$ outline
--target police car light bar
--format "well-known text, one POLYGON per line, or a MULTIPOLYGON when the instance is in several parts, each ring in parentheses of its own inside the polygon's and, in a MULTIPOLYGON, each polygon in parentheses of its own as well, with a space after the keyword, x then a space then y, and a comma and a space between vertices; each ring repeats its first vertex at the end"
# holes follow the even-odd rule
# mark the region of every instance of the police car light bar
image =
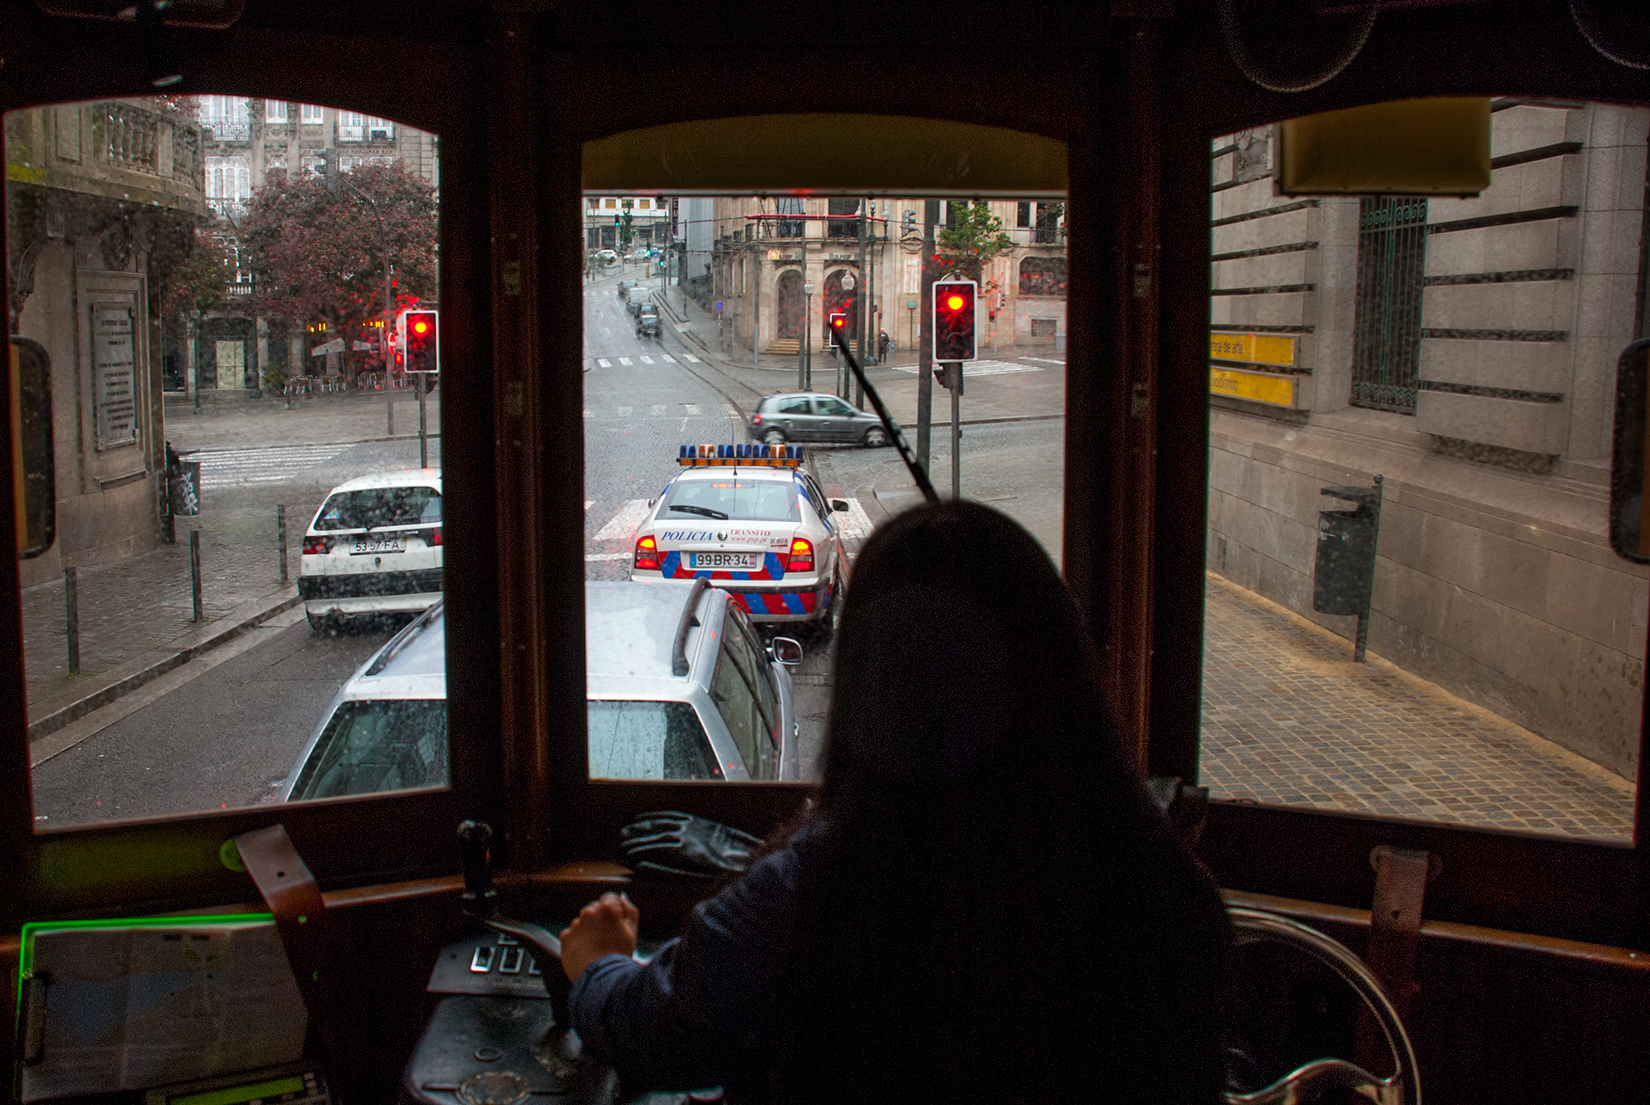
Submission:
POLYGON ((737 466, 798 467, 803 463, 804 447, 795 445, 739 444, 713 444, 685 445, 679 447, 678 463, 682 466, 737 466))

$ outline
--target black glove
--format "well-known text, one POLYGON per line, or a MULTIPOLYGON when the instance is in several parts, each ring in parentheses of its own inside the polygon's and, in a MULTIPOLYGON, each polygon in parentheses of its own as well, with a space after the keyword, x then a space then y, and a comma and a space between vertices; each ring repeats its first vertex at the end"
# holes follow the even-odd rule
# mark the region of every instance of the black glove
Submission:
POLYGON ((763 842, 759 838, 721 823, 675 811, 643 813, 621 830, 620 850, 626 864, 636 873, 708 880, 744 871, 763 842))

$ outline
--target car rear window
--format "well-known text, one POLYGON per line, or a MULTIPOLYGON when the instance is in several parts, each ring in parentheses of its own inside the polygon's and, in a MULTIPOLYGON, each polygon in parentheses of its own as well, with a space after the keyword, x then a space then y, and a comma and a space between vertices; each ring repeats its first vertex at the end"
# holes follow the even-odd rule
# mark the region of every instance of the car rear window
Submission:
POLYGON ((705 480, 680 480, 671 488, 660 516, 661 520, 681 520, 705 516, 694 510, 676 509, 690 507, 714 511, 731 520, 744 520, 793 523, 801 521, 794 481, 721 479, 705 480))
POLYGON ((351 530, 396 525, 428 524, 442 521, 440 492, 432 487, 415 486, 366 489, 337 493, 327 498, 314 523, 315 530, 351 530))
POLYGON ((421 787, 444 786, 448 783, 447 711, 445 699, 345 701, 334 713, 305 766, 289 798, 293 800, 343 796, 421 787))
POLYGON ((690 703, 667 701, 590 700, 587 704, 590 777, 604 779, 721 780, 724 776, 699 717, 690 703))

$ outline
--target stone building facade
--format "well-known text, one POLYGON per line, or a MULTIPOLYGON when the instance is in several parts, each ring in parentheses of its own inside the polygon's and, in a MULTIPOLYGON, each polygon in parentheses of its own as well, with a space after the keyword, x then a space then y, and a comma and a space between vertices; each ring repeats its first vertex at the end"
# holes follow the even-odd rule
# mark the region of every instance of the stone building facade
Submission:
POLYGON ((1634 777, 1646 637, 1647 571, 1614 557, 1605 538, 1616 356, 1645 332, 1646 108, 1502 98, 1492 103, 1492 185, 1476 198, 1275 196, 1270 169, 1276 141, 1268 128, 1216 140, 1212 149, 1211 454, 1208 560, 1211 570, 1350 637, 1354 619, 1315 613, 1313 587, 1320 510, 1349 506, 1320 494, 1323 487, 1385 483, 1369 641, 1371 651, 1619 772, 1634 777))
MULTIPOLYGON (((873 327, 889 333, 897 360, 912 355, 920 335, 924 201, 919 198, 732 197, 715 199, 708 214, 711 229, 708 258, 696 262, 708 268, 712 296, 723 303, 723 341, 730 351, 748 352, 752 356, 795 356, 807 317, 813 349, 824 349, 828 315, 839 310, 853 315, 858 292, 868 288, 873 327), (865 209, 863 242, 860 229, 862 205, 865 209)), ((1010 251, 990 262, 982 276, 982 292, 991 315, 980 339, 981 354, 1064 348, 1067 270, 1064 205, 1041 202, 991 201, 991 209, 1015 244, 1010 251)), ((952 217, 951 201, 940 201, 939 227, 952 217)), ((691 276, 697 254, 690 254, 685 269, 691 276)))
POLYGON ((155 546, 165 477, 160 298, 167 276, 192 249, 195 227, 210 217, 203 188, 202 133, 194 118, 169 99, 136 98, 60 105, 9 112, 5 118, 8 307, 10 332, 38 341, 50 355, 57 525, 56 542, 44 555, 20 562, 24 586, 59 577, 65 564, 83 566, 121 558, 155 546))

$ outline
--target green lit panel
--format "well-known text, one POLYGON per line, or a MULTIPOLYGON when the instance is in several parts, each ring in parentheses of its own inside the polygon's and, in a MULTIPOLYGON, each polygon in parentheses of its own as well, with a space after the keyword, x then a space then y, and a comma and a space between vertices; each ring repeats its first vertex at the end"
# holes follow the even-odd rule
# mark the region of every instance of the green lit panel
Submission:
POLYGON ((170 1098, 167 1105, 241 1105, 246 1102, 268 1099, 285 1094, 303 1091, 306 1085, 300 1074, 287 1077, 170 1098))

